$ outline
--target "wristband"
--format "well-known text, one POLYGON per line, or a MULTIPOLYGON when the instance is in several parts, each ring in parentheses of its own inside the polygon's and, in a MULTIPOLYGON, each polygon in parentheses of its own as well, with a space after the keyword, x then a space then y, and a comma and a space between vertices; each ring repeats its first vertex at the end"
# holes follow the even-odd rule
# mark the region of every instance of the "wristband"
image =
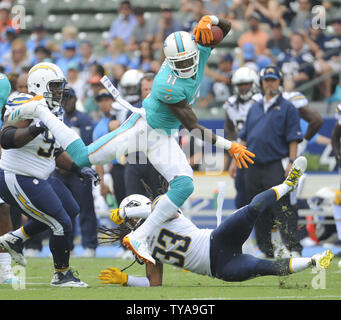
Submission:
POLYGON ((232 142, 220 136, 216 136, 216 141, 214 145, 217 147, 227 150, 229 150, 231 148, 232 144, 232 142))
POLYGON ((289 163, 292 163, 290 164, 294 163, 295 160, 289 159, 289 163))
POLYGON ((211 21, 212 25, 218 25, 219 23, 219 18, 218 17, 214 15, 210 15, 209 17, 211 21))

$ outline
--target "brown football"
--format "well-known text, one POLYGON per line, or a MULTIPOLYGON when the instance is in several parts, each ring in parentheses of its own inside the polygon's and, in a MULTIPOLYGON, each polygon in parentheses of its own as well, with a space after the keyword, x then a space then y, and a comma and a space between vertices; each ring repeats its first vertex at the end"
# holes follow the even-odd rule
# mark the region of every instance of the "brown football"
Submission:
POLYGON ((198 43, 203 46, 210 47, 216 46, 217 45, 222 41, 223 37, 223 32, 221 28, 219 26, 213 25, 212 27, 213 39, 214 40, 209 43, 203 44, 200 36, 198 43))

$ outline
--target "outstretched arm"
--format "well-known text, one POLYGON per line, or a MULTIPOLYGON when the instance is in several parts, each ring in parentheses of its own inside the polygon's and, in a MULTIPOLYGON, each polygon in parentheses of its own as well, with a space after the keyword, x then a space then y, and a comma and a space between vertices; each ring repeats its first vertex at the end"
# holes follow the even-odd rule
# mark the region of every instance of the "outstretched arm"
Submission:
POLYGON ((220 136, 215 135, 211 130, 204 127, 198 123, 198 120, 193 110, 187 103, 186 99, 175 104, 167 105, 170 110, 174 115, 183 125, 187 129, 189 130, 191 134, 200 139, 204 141, 212 144, 219 148, 221 148, 229 151, 230 155, 235 159, 239 168, 243 167, 248 168, 247 162, 253 164, 254 162, 251 158, 256 157, 253 153, 247 150, 246 151, 246 147, 239 144, 226 139, 220 136))
POLYGON ((146 277, 138 277, 130 275, 124 272, 117 268, 109 268, 100 272, 99 278, 103 284, 120 284, 123 286, 144 287, 157 286, 162 286, 163 266, 160 262, 156 262, 156 265, 146 264, 146 277))

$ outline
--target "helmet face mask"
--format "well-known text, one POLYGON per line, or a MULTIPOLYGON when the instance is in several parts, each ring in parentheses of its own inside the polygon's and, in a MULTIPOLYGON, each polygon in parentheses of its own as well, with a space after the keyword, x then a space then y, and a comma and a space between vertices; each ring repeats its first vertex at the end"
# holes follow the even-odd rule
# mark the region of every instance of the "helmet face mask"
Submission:
POLYGON ((47 90, 43 95, 47 102, 50 109, 52 109, 61 105, 64 97, 64 92, 66 84, 66 80, 52 80, 47 83, 47 90))
POLYGON ((198 72, 199 56, 199 51, 197 45, 192 37, 189 33, 182 31, 173 33, 167 37, 164 43, 164 52, 167 62, 169 66, 177 77, 182 78, 191 78, 198 72))
POLYGON ((236 93, 241 100, 243 101, 247 101, 251 99, 252 97, 258 90, 259 81, 258 76, 255 71, 247 67, 242 67, 238 69, 237 69, 232 78, 232 84, 236 93))

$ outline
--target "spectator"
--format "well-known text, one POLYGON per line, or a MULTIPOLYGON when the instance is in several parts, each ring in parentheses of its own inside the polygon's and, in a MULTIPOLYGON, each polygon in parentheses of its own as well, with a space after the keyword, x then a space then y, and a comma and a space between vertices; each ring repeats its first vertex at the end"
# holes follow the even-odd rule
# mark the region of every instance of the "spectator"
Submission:
POLYGON ((205 1, 205 6, 204 6, 207 13, 211 15, 215 15, 222 18, 226 18, 228 14, 228 8, 226 4, 226 1, 220 0, 213 0, 209 1, 205 1))
POLYGON ((193 0, 195 1, 191 1, 191 3, 189 7, 190 9, 190 18, 184 23, 183 30, 188 32, 192 32, 194 28, 201 18, 203 16, 207 14, 207 12, 205 9, 204 1, 202 0, 193 0))
POLYGON ((283 73, 286 78, 291 80, 295 87, 297 87, 306 81, 313 78, 314 74, 314 57, 310 52, 305 46, 304 38, 301 34, 297 33, 293 33, 290 38, 290 48, 285 52, 277 56, 277 66, 281 69, 283 73))
POLYGON ((101 76, 97 75, 91 76, 88 82, 90 86, 90 89, 86 98, 85 97, 84 106, 85 112, 90 115, 91 118, 96 121, 100 119, 101 117, 101 112, 100 112, 98 104, 95 98, 103 87, 100 80, 101 80, 101 76))
POLYGON ((227 54, 221 58, 218 66, 218 70, 214 71, 206 66, 205 73, 208 77, 212 79, 213 84, 212 85, 212 91, 215 98, 218 104, 225 102, 230 95, 231 91, 231 87, 232 69, 233 57, 229 54, 227 54))
POLYGON ((118 64, 119 64, 123 65, 127 67, 129 65, 130 61, 130 60, 128 56, 125 52, 125 47, 124 40, 120 38, 114 38, 110 43, 107 49, 108 55, 103 58, 100 60, 100 64, 104 66, 104 68, 106 68, 110 69, 114 66, 118 64))
POLYGON ((299 0, 298 3, 299 3, 299 7, 289 26, 290 29, 294 32, 298 32, 302 30, 308 30, 309 28, 310 22, 313 17, 311 10, 312 6, 310 0, 299 0))
POLYGON ((250 4, 250 0, 233 0, 233 4, 232 5, 229 9, 229 14, 228 16, 231 22, 233 31, 234 30, 244 30, 247 26, 245 22, 246 20, 246 16, 247 8, 248 8, 250 4))
POLYGON ((245 43, 242 48, 241 54, 241 58, 240 56, 235 58, 233 68, 235 69, 244 66, 254 70, 255 72, 259 72, 260 69, 272 63, 272 61, 268 56, 264 55, 256 55, 254 46, 251 42, 249 43, 245 43))
POLYGON ((26 46, 28 51, 32 53, 34 53, 36 48, 39 47, 47 47, 48 43, 47 32, 43 24, 38 24, 34 26, 33 32, 31 36, 31 39, 26 41, 26 46))
POLYGON ((137 69, 142 71, 145 72, 150 72, 151 68, 151 64, 154 59, 154 52, 153 52, 151 43, 144 41, 139 45, 140 51, 140 56, 136 58, 129 64, 129 68, 133 69, 137 69))
POLYGON ((131 34, 130 40, 126 47, 127 52, 128 51, 134 51, 139 50, 139 45, 143 42, 147 42, 152 43, 153 40, 155 35, 154 34, 155 29, 153 25, 152 21, 148 20, 145 19, 145 12, 144 8, 140 7, 138 7, 134 9, 134 13, 137 20, 137 24, 135 26, 132 31, 132 36, 131 34))
MULTIPOLYGON (((114 101, 110 94, 106 89, 102 89, 96 97, 97 102, 102 113, 102 117, 96 126, 93 133, 93 141, 110 132, 118 128, 120 124, 115 115, 112 105, 114 101)), ((106 199, 110 193, 114 192, 118 204, 124 199, 125 195, 126 196, 124 180, 124 166, 122 162, 123 159, 115 159, 112 163, 110 171, 112 177, 113 183, 113 191, 106 183, 104 176, 105 170, 102 165, 97 165, 96 170, 101 178, 100 189, 101 195, 106 199)))
POLYGON ((269 51, 267 54, 275 59, 280 53, 285 51, 290 46, 290 42, 289 38, 284 35, 283 32, 281 23, 277 21, 273 21, 271 24, 271 31, 272 35, 270 39, 268 40, 267 44, 267 48, 269 51))
POLYGON ((78 53, 77 55, 77 50, 78 46, 77 42, 73 40, 65 41, 62 47, 62 56, 58 59, 57 59, 56 63, 62 70, 65 75, 67 73, 68 65, 72 63, 74 64, 74 63, 78 64, 80 60, 78 53))
POLYGON ((6 32, 7 27, 12 27, 17 30, 16 27, 20 27, 18 26, 13 26, 12 23, 10 16, 11 5, 12 4, 6 1, 2 1, 0 4, 0 34, 2 34, 5 30, 6 32))
POLYGON ((242 48, 244 44, 250 42, 254 45, 256 54, 266 54, 266 46, 269 39, 269 35, 264 31, 261 30, 259 26, 260 24, 261 19, 260 15, 256 12, 254 12, 247 18, 247 22, 249 26, 250 30, 243 33, 239 39, 238 44, 239 47, 242 48))
POLYGON ((71 62, 72 63, 69 63, 67 67, 67 71, 66 75, 68 84, 75 92, 75 96, 77 97, 76 102, 78 99, 81 104, 84 102, 85 95, 85 91, 86 79, 81 77, 79 70, 79 65, 80 64, 71 62))
POLYGON ((157 27, 155 42, 153 44, 153 49, 155 50, 160 49, 163 47, 164 41, 167 37, 169 35, 174 32, 182 30, 182 26, 181 22, 176 19, 173 14, 173 11, 172 6, 166 3, 162 3, 160 6, 160 13, 161 19, 160 17, 159 23, 157 27))
POLYGON ((38 63, 46 61, 49 62, 53 62, 51 58, 51 54, 50 50, 43 46, 39 46, 35 48, 34 52, 34 56, 32 60, 31 65, 34 65, 38 63))
POLYGON ((134 27, 138 24, 138 22, 132 10, 132 7, 130 1, 121 1, 119 8, 119 16, 112 24, 109 32, 108 43, 111 43, 113 39, 117 38, 121 38, 127 45, 130 41, 134 27))
POLYGON ((5 68, 5 73, 17 73, 19 74, 23 72, 24 67, 29 67, 30 65, 31 59, 27 51, 25 42, 22 38, 17 38, 12 42, 11 51, 11 56, 4 60, 2 64, 5 68))
MULTIPOLYGON (((92 193, 92 181, 85 181, 81 182, 77 174, 65 170, 57 169, 54 174, 55 177, 59 178, 70 191, 80 207, 79 222, 82 246, 84 250, 82 257, 96 257, 97 239, 97 220, 94 208, 94 201, 92 193)), ((64 121, 66 125, 76 130, 86 145, 89 145, 92 141, 93 123, 90 117, 85 113, 77 111, 76 108, 77 97, 75 91, 71 88, 69 89, 70 95, 63 106, 65 112, 64 117, 64 121)), ((75 230, 75 221, 73 221, 73 227, 75 230)))
POLYGON ((27 73, 23 73, 17 76, 15 86, 12 87, 16 90, 13 93, 12 91, 10 98, 11 96, 15 97, 16 96, 20 93, 29 93, 28 90, 27 81, 28 75, 27 73))
POLYGON ((10 55, 11 51, 11 46, 13 42, 17 37, 17 34, 14 28, 10 27, 7 27, 5 33, 5 37, 4 41, 0 42, 0 60, 3 60, 7 55, 7 57, 10 55))
MULTIPOLYGON (((298 110, 289 101, 284 99, 279 89, 282 79, 279 69, 275 66, 268 66, 260 71, 261 88, 263 93, 263 99, 253 104, 249 110, 244 126, 238 136, 243 141, 250 151, 258 153, 254 164, 245 171, 245 180, 248 202, 259 192, 263 191, 269 188, 273 185, 278 185, 287 176, 293 162, 296 158, 297 154, 297 145, 302 139, 299 116, 298 110), (281 160, 285 158, 288 158, 287 165, 281 160)), ((296 255, 300 255, 302 248, 299 242, 297 227, 297 217, 292 209, 290 205, 289 194, 281 199, 279 203, 268 210, 258 217, 255 227, 257 244, 262 252, 268 257, 274 257, 274 249, 271 242, 271 230, 276 226, 280 231, 284 243, 291 252, 295 252, 296 255), (283 206, 287 207, 284 213, 283 206)))
POLYGON ((279 1, 273 0, 255 0, 257 1, 252 1, 249 5, 246 12, 246 17, 250 16, 253 12, 256 12, 260 17, 260 23, 262 23, 266 24, 270 26, 273 21, 278 21, 282 22, 282 11, 278 2, 279 1))
POLYGON ((86 40, 82 40, 80 44, 79 51, 80 55, 79 68, 81 75, 81 77, 85 79, 89 79, 90 73, 90 67, 95 63, 98 61, 98 57, 95 56, 93 52, 93 44, 86 40))
MULTIPOLYGON (((67 25, 62 28, 62 34, 63 40, 64 42, 73 41, 77 43, 76 39, 77 39, 78 34, 78 30, 75 26, 71 25, 67 25)), ((78 44, 76 48, 77 50, 78 48, 78 44)))
POLYGON ((113 66, 112 71, 112 76, 113 84, 117 87, 119 87, 121 79, 123 75, 127 70, 126 66, 121 64, 117 64, 113 66))
MULTIPOLYGON (((315 65, 315 69, 318 74, 323 75, 335 70, 341 70, 341 17, 335 18, 331 21, 331 25, 333 30, 333 34, 325 37, 321 41, 320 46, 316 53, 317 61, 315 65)), ((330 77, 324 81, 323 86, 320 91, 324 93, 324 97, 327 98, 331 96, 332 92, 332 82, 333 78, 330 77)))

